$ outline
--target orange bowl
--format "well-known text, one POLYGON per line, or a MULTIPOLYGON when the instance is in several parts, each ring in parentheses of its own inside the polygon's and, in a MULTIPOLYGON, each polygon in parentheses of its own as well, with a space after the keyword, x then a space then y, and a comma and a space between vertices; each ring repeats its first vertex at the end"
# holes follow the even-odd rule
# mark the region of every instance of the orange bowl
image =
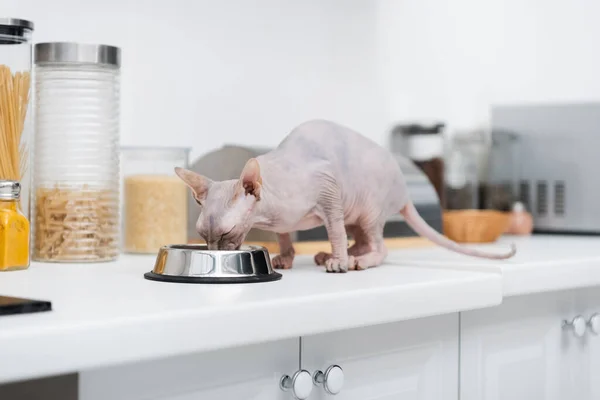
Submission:
POLYGON ((444 235, 457 242, 466 243, 491 243, 496 241, 508 228, 510 221, 510 213, 492 210, 454 210, 450 211, 443 211, 443 225, 444 235))

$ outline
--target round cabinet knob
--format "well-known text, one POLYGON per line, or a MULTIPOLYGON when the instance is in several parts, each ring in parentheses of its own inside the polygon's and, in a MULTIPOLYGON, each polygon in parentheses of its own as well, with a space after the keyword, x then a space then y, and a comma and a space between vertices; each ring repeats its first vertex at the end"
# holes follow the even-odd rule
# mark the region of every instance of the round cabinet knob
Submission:
POLYGON ((563 321, 563 327, 572 328, 573 332, 576 337, 583 337, 586 331, 587 326, 587 322, 585 320, 582 316, 578 315, 579 316, 574 317, 572 321, 563 321))
POLYGON ((303 400, 308 398, 312 391, 313 385, 311 380, 311 376, 309 372, 305 370, 298 370, 292 377, 285 375, 281 378, 280 383, 280 388, 284 391, 291 391, 295 399, 299 400, 303 400))
POLYGON ((600 334, 600 314, 596 313, 594 313, 589 319, 587 323, 587 324, 592 332, 597 335, 600 334))
POLYGON ((322 371, 316 371, 313 377, 313 383, 318 386, 322 384, 326 392, 332 395, 338 394, 341 390, 343 386, 344 380, 344 373, 341 367, 337 365, 332 365, 327 368, 324 374, 322 371))

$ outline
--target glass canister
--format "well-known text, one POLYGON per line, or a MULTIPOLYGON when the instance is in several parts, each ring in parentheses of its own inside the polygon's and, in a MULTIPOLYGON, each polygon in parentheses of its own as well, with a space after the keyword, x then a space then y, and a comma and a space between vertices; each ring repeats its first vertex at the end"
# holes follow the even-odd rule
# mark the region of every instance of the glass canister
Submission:
POLYGON ((421 169, 431 182, 438 196, 441 205, 445 203, 444 182, 444 132, 445 124, 441 123, 433 124, 418 124, 402 125, 398 127, 404 137, 406 149, 404 154, 421 169))
POLYGON ((500 130, 496 130, 491 133, 491 146, 488 159, 487 174, 482 190, 482 208, 503 211, 510 211, 515 202, 519 200, 519 195, 518 191, 520 166, 519 139, 517 134, 500 130))
POLYGON ((34 57, 36 78, 35 105, 35 124, 32 210, 33 232, 33 259, 40 261, 81 262, 107 261, 117 259, 119 251, 119 147, 120 71, 120 49, 114 46, 55 42, 36 44, 34 57))
POLYGON ((445 201, 444 208, 448 210, 480 209, 480 178, 483 167, 482 160, 488 145, 484 132, 480 130, 462 130, 455 133, 447 142, 445 148, 445 201))
POLYGON ((25 217, 29 217, 30 170, 29 165, 31 141, 30 133, 31 129, 30 96, 32 54, 31 39, 34 26, 32 22, 20 19, 0 18, 0 180, 7 180, 18 181, 21 187, 20 206, 25 217))
POLYGON ((161 246, 172 244, 187 244, 187 224, 188 188, 174 172, 175 167, 188 168, 190 148, 122 147, 121 156, 123 183, 123 225, 123 248, 125 252, 134 253, 157 253, 161 246))

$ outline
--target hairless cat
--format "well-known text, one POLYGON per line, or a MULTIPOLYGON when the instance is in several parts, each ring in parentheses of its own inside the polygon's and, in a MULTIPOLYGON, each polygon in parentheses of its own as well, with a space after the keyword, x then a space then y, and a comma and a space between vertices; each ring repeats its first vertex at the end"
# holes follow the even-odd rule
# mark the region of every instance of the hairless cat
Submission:
POLYGON ((201 210, 196 229, 211 249, 238 249, 252 227, 277 233, 280 253, 272 259, 273 267, 281 269, 291 268, 295 253, 289 233, 325 225, 331 246, 332 253, 319 253, 314 257, 316 264, 325 266, 328 272, 342 272, 365 269, 381 264, 387 255, 383 237, 384 224, 389 216, 400 213, 415 232, 442 247, 466 255, 491 259, 504 259, 512 257, 516 252, 514 244, 506 254, 491 254, 461 246, 435 231, 420 216, 409 198, 404 177, 394 156, 387 150, 351 129, 329 121, 315 120, 298 125, 274 150, 247 161, 239 179, 220 181, 214 181, 188 170, 176 167, 175 172, 190 188, 201 210), (356 242, 348 249, 348 233, 356 242))

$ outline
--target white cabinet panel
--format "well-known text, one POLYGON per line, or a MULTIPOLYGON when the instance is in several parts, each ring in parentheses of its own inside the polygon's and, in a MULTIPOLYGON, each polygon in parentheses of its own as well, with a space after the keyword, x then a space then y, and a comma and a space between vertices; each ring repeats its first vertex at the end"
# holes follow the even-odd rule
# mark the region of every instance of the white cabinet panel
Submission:
POLYGON ((561 321, 573 317, 573 292, 558 292, 530 296, 507 298, 502 305, 493 308, 461 313, 461 400, 528 400, 532 399, 559 400, 571 398, 577 393, 577 374, 573 368, 574 359, 581 340, 562 328, 561 321))
POLYGON ((189 355, 89 371, 85 371, 80 374, 79 400, 139 400, 143 399, 162 400, 190 400, 194 399, 211 400, 292 400, 291 394, 280 390, 279 381, 282 375, 287 374, 291 375, 298 369, 299 351, 298 339, 293 339, 199 354, 189 355))
MULTIPOLYGON (((577 350, 579 363, 577 363, 576 368, 581 379, 580 389, 582 393, 576 398, 579 400, 593 400, 600 399, 600 335, 593 332, 590 326, 588 326, 585 337, 582 341, 582 345, 577 350)), ((595 313, 600 314, 600 288, 596 287, 592 288, 577 290, 575 304, 578 311, 587 321, 595 313)))
POLYGON ((340 393, 334 396, 327 394, 322 387, 315 387, 311 399, 360 400, 382 400, 403 399, 426 400, 457 400, 458 394, 458 314, 434 317, 305 337, 303 341, 303 363, 310 372, 318 370, 325 371, 329 365, 336 364, 344 370, 344 385, 340 393))

